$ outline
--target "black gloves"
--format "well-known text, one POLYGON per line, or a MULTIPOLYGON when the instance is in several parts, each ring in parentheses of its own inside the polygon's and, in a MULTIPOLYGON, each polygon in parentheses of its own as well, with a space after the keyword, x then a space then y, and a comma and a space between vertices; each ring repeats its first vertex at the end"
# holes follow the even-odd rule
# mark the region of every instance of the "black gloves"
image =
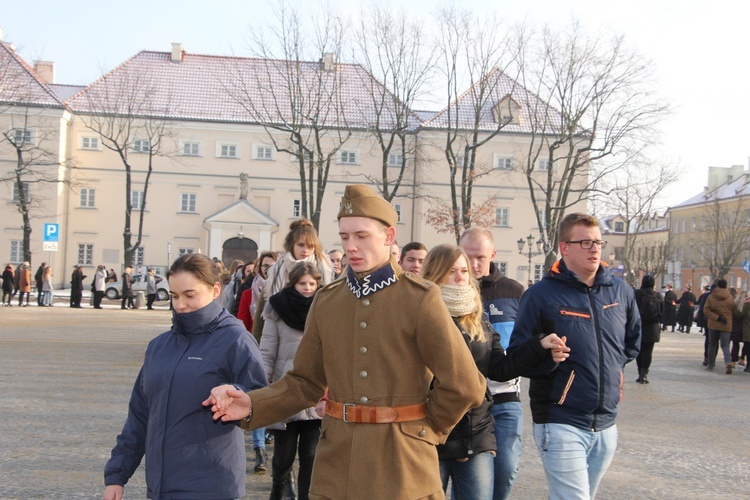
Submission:
POLYGON ((720 314, 717 320, 717 321, 722 324, 725 325, 728 323, 727 318, 721 315, 720 314))

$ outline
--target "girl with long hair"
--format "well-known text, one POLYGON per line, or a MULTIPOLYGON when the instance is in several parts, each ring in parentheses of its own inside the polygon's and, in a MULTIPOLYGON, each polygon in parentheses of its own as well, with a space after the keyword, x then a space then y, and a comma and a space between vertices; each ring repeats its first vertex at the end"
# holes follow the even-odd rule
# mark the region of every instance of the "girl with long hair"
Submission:
MULTIPOLYGON (((459 247, 451 245, 439 245, 428 252, 421 271, 422 276, 438 285, 445 304, 473 357, 477 367, 482 374, 494 380, 503 381, 518 377, 522 371, 546 360, 551 355, 555 362, 563 362, 568 356, 564 340, 553 333, 539 340, 532 339, 510 355, 506 355, 500 344, 499 334, 493 330, 483 310, 480 292, 472 273, 466 253, 459 247)), ((491 413, 492 397, 487 389, 485 400, 481 405, 468 411, 454 428, 443 445, 438 446, 440 473, 444 491, 450 478, 453 485, 452 498, 492 498, 494 486, 494 457, 496 450, 493 418, 491 413)))

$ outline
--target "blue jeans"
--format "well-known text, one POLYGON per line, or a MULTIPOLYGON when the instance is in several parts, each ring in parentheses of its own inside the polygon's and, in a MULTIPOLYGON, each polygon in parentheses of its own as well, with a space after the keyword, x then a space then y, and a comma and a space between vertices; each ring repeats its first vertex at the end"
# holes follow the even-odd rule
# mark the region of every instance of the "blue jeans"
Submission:
POLYGON ((439 467, 443 491, 446 491, 449 479, 453 480, 451 496, 452 500, 475 499, 488 499, 492 497, 493 491, 493 455, 489 452, 482 452, 463 462, 455 460, 439 460, 439 467))
POLYGON ((518 474, 518 465, 522 447, 521 440, 523 429, 523 412, 520 402, 507 402, 492 405, 491 410, 495 423, 494 429, 497 446, 497 453, 494 459, 494 487, 493 500, 505 500, 510 496, 514 482, 518 474))
POLYGON ((261 448, 265 449, 265 434, 266 436, 265 428, 260 428, 255 430, 251 431, 252 440, 254 449, 261 448))
POLYGON ((554 500, 588 500, 594 498, 600 482, 612 461, 617 445, 617 427, 615 426, 596 432, 589 431, 564 424, 534 424, 533 428, 534 438, 542 459, 549 490, 549 499, 554 500))

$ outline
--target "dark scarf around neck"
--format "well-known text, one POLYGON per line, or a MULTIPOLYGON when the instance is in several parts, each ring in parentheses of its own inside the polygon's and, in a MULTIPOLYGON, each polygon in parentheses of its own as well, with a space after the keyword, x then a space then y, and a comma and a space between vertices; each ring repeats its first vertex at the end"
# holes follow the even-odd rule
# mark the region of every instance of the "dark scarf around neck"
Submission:
POLYGON ((306 297, 301 294, 292 286, 287 286, 278 293, 270 297, 269 302, 273 308, 285 324, 291 328, 302 331, 304 330, 305 324, 314 296, 306 297))

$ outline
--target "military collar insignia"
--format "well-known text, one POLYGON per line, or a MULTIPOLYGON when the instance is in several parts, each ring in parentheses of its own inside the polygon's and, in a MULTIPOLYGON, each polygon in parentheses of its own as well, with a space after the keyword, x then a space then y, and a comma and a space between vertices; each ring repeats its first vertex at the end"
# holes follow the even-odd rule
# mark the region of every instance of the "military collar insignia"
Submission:
POLYGON ((358 299, 372 294, 396 282, 397 277, 393 268, 390 264, 386 265, 359 280, 351 268, 348 269, 347 276, 347 285, 352 292, 358 299))

